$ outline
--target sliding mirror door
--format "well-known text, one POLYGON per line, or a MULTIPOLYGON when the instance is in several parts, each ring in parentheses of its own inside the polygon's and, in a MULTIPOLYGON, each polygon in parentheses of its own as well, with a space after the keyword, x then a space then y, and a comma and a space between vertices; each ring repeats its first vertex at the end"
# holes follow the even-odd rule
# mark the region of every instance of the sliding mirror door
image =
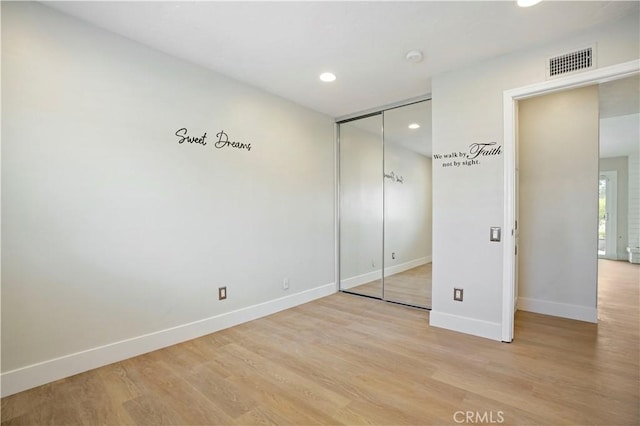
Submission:
POLYGON ((384 111, 384 299, 395 302, 421 307, 431 308, 432 209, 431 112, 431 100, 384 111))
POLYGON ((383 157, 382 114, 371 116, 339 124, 339 147, 340 179, 339 189, 340 239, 340 290, 382 299, 383 223, 383 190, 382 177, 383 157))

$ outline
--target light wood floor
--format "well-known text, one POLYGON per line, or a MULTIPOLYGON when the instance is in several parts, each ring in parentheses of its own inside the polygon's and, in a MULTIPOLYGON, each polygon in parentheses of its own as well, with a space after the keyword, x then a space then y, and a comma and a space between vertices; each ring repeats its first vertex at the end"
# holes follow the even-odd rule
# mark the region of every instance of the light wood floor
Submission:
MULTIPOLYGON (((384 299, 420 307, 431 308, 432 278, 432 264, 428 263, 384 278, 384 299)), ((382 296, 382 280, 376 280, 371 282, 349 289, 350 292, 381 298, 382 296)))
POLYGON ((600 321, 598 325, 522 312, 517 313, 515 342, 506 344, 427 326, 429 312, 366 298, 340 293, 258 320, 162 350, 114 364, 2 399, 2 425, 12 425, 235 424, 368 424, 399 425, 456 424, 456 411, 469 411, 495 423, 503 417, 504 424, 551 425, 639 425, 639 266, 622 262, 600 261, 600 321))

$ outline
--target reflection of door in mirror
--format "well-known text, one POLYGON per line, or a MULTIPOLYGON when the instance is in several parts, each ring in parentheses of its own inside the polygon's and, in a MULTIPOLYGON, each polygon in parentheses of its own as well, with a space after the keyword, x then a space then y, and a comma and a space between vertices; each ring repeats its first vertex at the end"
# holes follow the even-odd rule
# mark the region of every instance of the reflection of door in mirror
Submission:
POLYGON ((432 194, 431 127, 431 100, 417 103, 384 111, 384 291, 383 298, 390 301, 427 308, 431 308, 432 246, 432 194))
POLYGON ((339 124, 339 161, 340 167, 339 190, 340 246, 340 290, 382 299, 382 272, 383 194, 382 173, 383 159, 382 114, 371 116, 339 124))
POLYGON ((599 212, 598 235, 598 257, 617 260, 617 196, 617 171, 613 170, 611 171, 600 171, 599 182, 599 212))

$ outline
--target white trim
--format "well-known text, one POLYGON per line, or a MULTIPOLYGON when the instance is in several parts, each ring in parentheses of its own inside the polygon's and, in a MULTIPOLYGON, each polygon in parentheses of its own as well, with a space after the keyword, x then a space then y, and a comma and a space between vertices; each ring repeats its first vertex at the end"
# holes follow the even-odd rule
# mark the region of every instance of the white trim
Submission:
POLYGON ((363 274, 344 279, 340 282, 340 290, 348 290, 354 287, 374 281, 379 280, 381 276, 381 271, 382 270, 379 269, 363 274))
POLYGON ((334 277, 336 288, 336 292, 340 291, 340 271, 339 269, 341 252, 340 241, 340 189, 340 129, 338 124, 334 122, 334 277))
POLYGON ((504 151, 503 159, 504 163, 504 187, 503 262, 503 276, 502 327, 501 340, 510 343, 513 339, 515 309, 512 303, 514 299, 516 282, 515 271, 515 207, 516 200, 515 196, 516 136, 516 125, 515 121, 516 115, 514 98, 506 90, 503 95, 504 135, 503 147, 504 151))
POLYGON ((1 378, 1 396, 3 397, 60 379, 159 349, 202 336, 309 302, 336 293, 336 286, 333 282, 298 293, 244 308, 178 326, 75 353, 2 373, 1 378))
MULTIPOLYGON (((342 281, 340 286, 341 290, 348 290, 354 287, 374 281, 379 280, 382 274, 381 269, 376 270, 359 275, 347 278, 342 281)), ((416 259, 411 261, 385 268, 385 277, 393 275, 431 262, 431 256, 428 256, 416 259)))
POLYGON ((435 327, 442 328, 459 332, 473 335, 499 341, 501 340, 501 324, 496 322, 492 322, 445 313, 431 310, 430 314, 429 325, 435 327))
POLYGON ((502 340, 508 342, 512 341, 514 324, 514 305, 513 301, 515 288, 514 263, 514 254, 515 246, 513 233, 515 208, 515 143, 516 139, 515 128, 515 101, 543 94, 615 80, 640 73, 640 60, 634 60, 620 64, 588 71, 519 88, 504 91, 503 95, 504 157, 504 221, 503 225, 504 233, 503 260, 502 340))
POLYGON ((518 306, 519 310, 541 314, 589 322, 593 323, 597 323, 597 307, 588 307, 536 299, 524 298, 518 298, 518 306))
POLYGON ((618 190, 617 179, 618 174, 616 170, 600 170, 599 177, 603 177, 608 180, 606 188, 606 212, 608 219, 606 224, 605 247, 605 255, 600 257, 605 259, 618 260, 618 255, 617 247, 618 243, 617 227, 618 205, 617 194, 618 190))

